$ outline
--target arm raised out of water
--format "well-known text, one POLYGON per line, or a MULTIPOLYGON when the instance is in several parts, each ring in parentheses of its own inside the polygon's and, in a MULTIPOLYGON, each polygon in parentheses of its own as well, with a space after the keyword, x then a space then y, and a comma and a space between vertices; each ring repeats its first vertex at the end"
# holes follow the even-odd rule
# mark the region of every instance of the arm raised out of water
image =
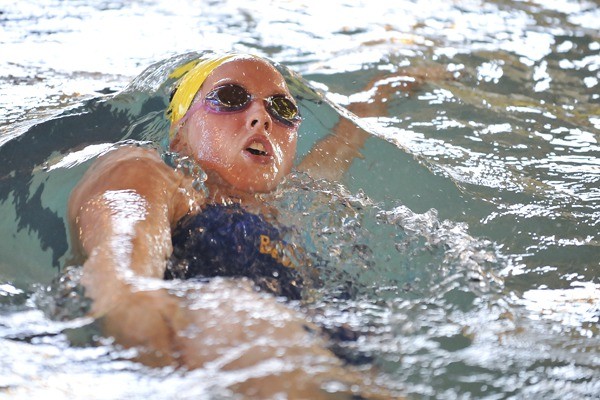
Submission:
MULTIPOLYGON (((347 117, 342 117, 331 133, 316 143, 311 150, 298 165, 298 170, 304 171, 317 178, 339 181, 348 170, 355 158, 362 158, 361 150, 364 146, 370 134, 347 117)), ((411 94, 419 89, 425 82, 438 81, 453 79, 452 75, 442 67, 428 67, 410 68, 399 71, 395 74, 387 74, 383 76, 375 76, 364 88, 360 101, 353 102, 346 108, 352 113, 361 118, 387 115, 389 101, 400 92, 411 94)))
MULTIPOLYGON (((322 178, 335 181, 340 180, 356 158, 362 158, 361 151, 370 134, 357 125, 354 121, 346 117, 342 117, 331 133, 316 143, 299 165, 298 169, 306 172, 316 178, 322 178)), ((368 100, 351 103, 347 108, 352 113, 359 117, 380 116, 387 115, 387 100, 396 93, 399 89, 386 80, 379 77, 369 82, 365 87, 363 93, 368 96, 368 100)))

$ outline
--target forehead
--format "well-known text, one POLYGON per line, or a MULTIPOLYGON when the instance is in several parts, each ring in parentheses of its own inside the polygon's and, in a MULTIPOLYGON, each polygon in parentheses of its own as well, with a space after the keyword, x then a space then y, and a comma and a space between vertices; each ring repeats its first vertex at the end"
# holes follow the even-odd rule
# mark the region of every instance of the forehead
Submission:
POLYGON ((226 62, 215 69, 207 78, 202 87, 202 92, 207 92, 216 86, 227 83, 237 83, 242 85, 257 95, 270 95, 280 93, 290 94, 283 77, 271 64, 264 60, 256 58, 239 58, 226 62))

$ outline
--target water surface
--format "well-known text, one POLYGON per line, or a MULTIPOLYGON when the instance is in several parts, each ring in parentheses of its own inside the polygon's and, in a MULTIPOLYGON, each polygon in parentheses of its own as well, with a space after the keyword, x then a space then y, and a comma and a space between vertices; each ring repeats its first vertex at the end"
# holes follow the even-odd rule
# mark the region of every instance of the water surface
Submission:
MULTIPOLYGON (((212 49, 248 51, 272 58, 296 70, 329 100, 343 106, 359 97, 365 84, 375 77, 415 75, 415 71, 445 71, 444 79, 429 78, 412 93, 398 92, 389 99, 388 113, 354 121, 373 135, 342 185, 313 182, 298 174, 271 201, 291 211, 282 217, 310 232, 314 250, 336 262, 334 272, 350 272, 357 287, 354 297, 343 300, 325 296, 308 306, 310 311, 370 332, 344 351, 366 357, 379 369, 382 383, 414 398, 595 398, 600 391, 600 283, 597 277, 600 265, 600 144, 600 10, 593 1, 461 1, 328 1, 153 1, 136 2, 42 1, 34 3, 0 1, 0 150, 3 163, 0 176, 0 233, 0 397, 29 398, 42 393, 67 398, 178 397, 224 396, 229 377, 219 371, 201 370, 189 373, 147 369, 134 363, 105 340, 90 339, 94 333, 84 318, 59 322, 50 318, 53 294, 47 298, 47 286, 68 262, 68 243, 64 218, 67 194, 94 156, 124 138, 148 141, 160 128, 160 107, 143 94, 157 85, 149 78, 127 96, 113 98, 150 64, 189 51, 212 49)), ((300 154, 340 119, 333 105, 312 102, 309 95, 302 103, 304 117, 300 154)), ((331 272, 329 289, 335 294, 337 274, 331 272)))

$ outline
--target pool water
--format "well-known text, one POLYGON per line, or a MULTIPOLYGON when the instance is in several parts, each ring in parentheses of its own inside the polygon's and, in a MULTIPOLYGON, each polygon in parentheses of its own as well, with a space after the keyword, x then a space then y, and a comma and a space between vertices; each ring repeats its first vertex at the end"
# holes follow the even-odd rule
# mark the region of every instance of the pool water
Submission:
POLYGON ((346 324, 362 334, 359 340, 339 344, 340 352, 376 369, 378 384, 410 398, 531 398, 564 399, 597 398, 600 388, 600 145, 600 10, 594 1, 316 1, 228 0, 222 1, 63 1, 13 2, 0 0, 0 196, 0 391, 0 398, 143 398, 227 398, 229 384, 244 377, 207 368, 189 372, 149 369, 131 361, 131 353, 98 336, 95 326, 84 315, 73 269, 56 284, 59 269, 69 265, 69 240, 64 218, 67 196, 92 159, 120 141, 160 141, 166 123, 162 115, 166 93, 161 90, 166 72, 185 52, 209 49, 246 51, 266 56, 293 69, 303 77, 289 76, 303 115, 299 153, 301 158, 315 140, 326 135, 340 118, 348 118, 371 134, 363 152, 342 182, 321 182, 295 172, 279 191, 264 199, 282 211, 281 222, 296 228, 290 235, 320 257, 325 265, 322 288, 302 310, 322 326, 346 324), (338 107, 371 95, 363 89, 370 80, 425 75, 413 92, 393 91, 384 114, 361 118, 346 114, 338 107))

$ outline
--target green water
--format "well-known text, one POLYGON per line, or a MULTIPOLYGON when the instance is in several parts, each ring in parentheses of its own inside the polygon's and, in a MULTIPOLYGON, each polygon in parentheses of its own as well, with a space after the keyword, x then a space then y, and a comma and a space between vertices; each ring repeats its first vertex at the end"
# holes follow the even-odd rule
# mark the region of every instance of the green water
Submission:
MULTIPOLYGON (((337 271, 351 274, 356 288, 355 297, 343 300, 325 297, 309 305, 307 312, 327 316, 320 324, 346 323, 365 334, 363 340, 347 344, 346 353, 367 357, 380 372, 380 382, 410 397, 443 399, 466 398, 597 398, 600 388, 600 284, 599 280, 600 168, 600 10, 594 1, 519 2, 317 1, 155 1, 139 3, 38 1, 34 4, 0 1, 0 200, 0 383, 0 397, 116 398, 222 398, 229 376, 209 369, 186 373, 144 369, 107 342, 86 338, 86 320, 54 321, 50 317, 54 292, 47 296, 47 286, 68 261, 68 241, 64 219, 66 198, 92 158, 121 139, 156 140, 162 127, 161 102, 151 99, 161 80, 148 75, 132 89, 113 97, 151 64, 185 52, 209 48, 248 51, 267 56, 292 68, 325 97, 322 101, 300 82, 295 91, 303 94, 300 156, 341 118, 329 101, 343 106, 375 76, 402 75, 404 71, 446 71, 447 79, 427 78, 413 93, 397 92, 388 101, 387 114, 354 120, 373 135, 342 184, 312 182, 295 175, 284 191, 268 199, 289 212, 281 216, 310 234, 305 238, 337 271)), ((331 273, 328 289, 335 293, 338 275, 331 273)))

